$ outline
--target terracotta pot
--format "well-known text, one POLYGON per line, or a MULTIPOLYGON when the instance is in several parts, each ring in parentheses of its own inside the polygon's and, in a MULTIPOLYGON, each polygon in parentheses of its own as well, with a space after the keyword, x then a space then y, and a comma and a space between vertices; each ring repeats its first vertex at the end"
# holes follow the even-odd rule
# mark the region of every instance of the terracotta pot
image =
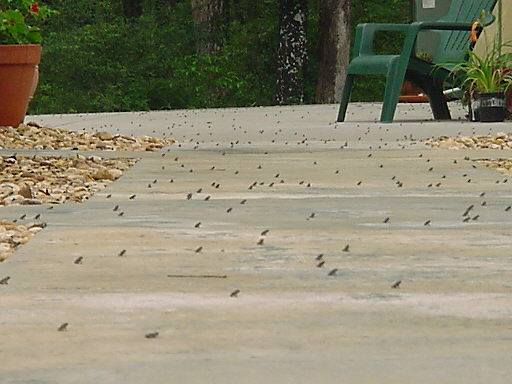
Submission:
POLYGON ((402 86, 402 90, 401 95, 399 101, 403 103, 424 103, 428 102, 428 97, 423 94, 421 90, 416 87, 411 81, 405 80, 402 86))
POLYGON ((36 86, 36 66, 39 64, 41 56, 41 45, 0 45, 0 126, 17 126, 22 123, 27 110, 30 97, 36 86))

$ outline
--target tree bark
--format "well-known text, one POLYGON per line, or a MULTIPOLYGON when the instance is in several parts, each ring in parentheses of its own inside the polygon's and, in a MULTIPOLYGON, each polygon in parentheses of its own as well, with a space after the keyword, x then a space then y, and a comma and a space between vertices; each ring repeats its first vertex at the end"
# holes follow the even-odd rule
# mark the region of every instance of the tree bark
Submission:
POLYGON ((304 98, 304 77, 305 67, 308 59, 306 30, 307 20, 307 0, 279 0, 279 40, 277 70, 277 83, 276 102, 281 105, 286 104, 302 103, 304 98))
POLYGON ((213 54, 219 51, 222 46, 222 36, 221 31, 222 21, 224 17, 224 0, 191 0, 192 14, 196 26, 197 34, 197 52, 203 54, 213 54))
POLYGON ((130 19, 134 19, 140 17, 142 14, 142 0, 122 0, 123 10, 123 14, 125 18, 130 19))
POLYGON ((316 90, 316 103, 334 103, 340 100, 346 77, 346 70, 349 63, 350 43, 350 16, 351 0, 320 0, 319 39, 319 69, 316 90))

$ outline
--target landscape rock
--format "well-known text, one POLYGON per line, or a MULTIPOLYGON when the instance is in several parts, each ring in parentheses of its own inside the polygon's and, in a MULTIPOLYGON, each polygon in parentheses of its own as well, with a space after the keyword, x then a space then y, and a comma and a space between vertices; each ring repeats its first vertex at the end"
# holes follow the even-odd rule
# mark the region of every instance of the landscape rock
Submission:
POLYGON ((103 141, 108 140, 112 140, 114 137, 111 133, 107 132, 98 132, 98 133, 94 135, 99 138, 99 139, 103 141))
POLYGON ((81 202, 88 199, 96 192, 105 188, 108 184, 122 176, 124 172, 139 160, 126 158, 108 159, 97 157, 85 157, 80 155, 75 157, 43 157, 39 156, 29 157, 16 156, 15 161, 6 162, 7 159, 0 156, 0 168, 3 168, 0 180, 0 205, 37 205, 45 203, 58 204, 68 201, 81 202))
POLYGON ((483 164, 487 167, 491 168, 506 174, 508 175, 512 175, 512 159, 480 159, 476 161, 482 164, 483 164))
POLYGON ((114 178, 114 176, 106 169, 98 169, 92 176, 92 178, 95 180, 113 180, 114 178))
POLYGON ((429 139, 425 141, 426 144, 436 148, 453 149, 468 149, 472 148, 479 149, 505 149, 512 148, 512 133, 506 133, 500 132, 495 135, 458 136, 454 137, 442 136, 436 139, 429 139))
POLYGON ((172 139, 165 139, 147 136, 137 137, 122 135, 114 135, 108 132, 99 132, 93 133, 81 132, 77 132, 59 128, 42 127, 38 124, 33 122, 26 124, 20 124, 17 128, 11 127, 0 127, 0 149, 42 149, 81 150, 110 150, 115 151, 119 150, 134 151, 157 151, 176 142, 172 139))
POLYGON ((12 221, 4 220, 0 220, 0 262, 5 260, 10 256, 11 256, 17 246, 25 244, 29 241, 32 236, 41 231, 45 224, 43 223, 34 223, 26 225, 16 223, 12 221))
MULTIPOLYGON (((23 184, 18 191, 19 195, 23 196, 23 197, 28 199, 32 199, 33 196, 32 193, 30 186, 26 184, 23 184)), ((22 176, 26 177, 30 177, 30 173, 24 172, 23 171, 22 176)))

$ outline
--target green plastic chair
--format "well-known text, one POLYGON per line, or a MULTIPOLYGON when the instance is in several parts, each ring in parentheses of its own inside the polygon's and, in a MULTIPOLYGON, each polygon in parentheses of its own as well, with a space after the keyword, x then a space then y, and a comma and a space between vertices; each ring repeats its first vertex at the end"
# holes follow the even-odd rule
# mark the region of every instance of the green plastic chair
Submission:
MULTIPOLYGON (((491 24, 494 20, 492 12, 498 0, 452 0, 448 13, 437 21, 431 21, 425 22, 417 21, 410 24, 361 24, 357 26, 352 60, 349 65, 337 121, 344 121, 353 86, 357 76, 366 75, 385 75, 387 79, 381 116, 381 122, 392 122, 394 117, 402 86, 403 80, 409 80, 418 87, 428 96, 435 120, 451 120, 451 115, 443 91, 443 86, 446 81, 454 80, 450 73, 450 68, 463 61, 467 56, 470 47, 469 34, 473 23, 480 18, 483 10, 487 16, 483 26, 491 24), (374 52, 374 42, 375 34, 381 31, 395 31, 402 32, 405 36, 401 53, 397 55, 381 55, 374 52), (437 31, 440 35, 439 44, 433 55, 432 64, 415 57, 415 45, 420 31, 437 31)), ((424 0, 415 0, 419 2, 424 0)))

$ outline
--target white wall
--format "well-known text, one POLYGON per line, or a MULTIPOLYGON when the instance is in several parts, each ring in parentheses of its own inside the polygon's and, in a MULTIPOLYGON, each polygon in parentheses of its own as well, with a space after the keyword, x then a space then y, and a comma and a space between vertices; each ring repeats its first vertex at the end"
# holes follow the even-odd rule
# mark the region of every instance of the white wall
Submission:
MULTIPOLYGON (((502 27, 503 33, 503 42, 512 42, 512 0, 502 0, 503 16, 503 23, 502 27)), ((492 44, 495 38, 497 22, 496 21, 493 25, 487 28, 485 34, 487 36, 482 35, 477 45, 476 51, 480 53, 484 52, 486 44, 492 44)), ((509 48, 505 50, 512 53, 512 48, 509 48)), ((498 7, 496 5, 496 10, 495 15, 497 16, 497 11, 498 7)))

